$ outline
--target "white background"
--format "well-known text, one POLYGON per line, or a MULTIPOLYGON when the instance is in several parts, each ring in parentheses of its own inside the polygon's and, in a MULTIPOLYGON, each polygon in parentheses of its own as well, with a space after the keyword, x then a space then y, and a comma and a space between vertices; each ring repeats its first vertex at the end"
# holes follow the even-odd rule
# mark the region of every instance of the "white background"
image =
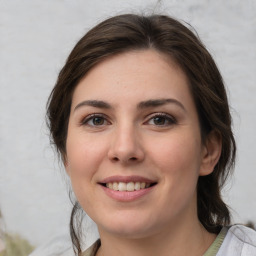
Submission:
POLYGON ((256 99, 256 0, 233 1, 209 0, 162 1, 160 5, 156 5, 157 1, 137 0, 71 0, 0 0, 0 207, 4 217, 5 229, 11 232, 19 233, 36 246, 42 244, 52 236, 62 233, 67 233, 70 210, 70 205, 64 177, 64 171, 59 167, 58 160, 54 156, 47 137, 48 132, 44 123, 45 107, 48 96, 55 82, 57 75, 70 51, 79 38, 91 27, 100 21, 112 15, 128 12, 143 12, 150 13, 155 9, 191 23, 195 28, 215 59, 224 77, 228 91, 234 122, 234 130, 238 145, 238 158, 234 177, 225 189, 224 197, 233 210, 234 222, 256 221, 256 99))

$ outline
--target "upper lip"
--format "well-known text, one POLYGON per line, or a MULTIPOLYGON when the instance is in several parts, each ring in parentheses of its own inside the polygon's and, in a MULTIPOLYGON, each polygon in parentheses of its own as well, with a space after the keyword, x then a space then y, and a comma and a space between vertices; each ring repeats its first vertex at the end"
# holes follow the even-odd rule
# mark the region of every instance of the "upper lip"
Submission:
POLYGON ((156 183, 156 181, 152 180, 151 179, 140 176, 123 176, 115 175, 117 176, 112 176, 105 178, 98 183, 105 183, 122 182, 126 183, 131 182, 139 182, 152 183, 156 183))

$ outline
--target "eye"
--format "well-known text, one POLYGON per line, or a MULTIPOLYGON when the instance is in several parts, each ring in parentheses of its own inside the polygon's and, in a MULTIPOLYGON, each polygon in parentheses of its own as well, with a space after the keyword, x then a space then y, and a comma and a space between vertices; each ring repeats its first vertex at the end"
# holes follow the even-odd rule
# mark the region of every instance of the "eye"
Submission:
POLYGON ((165 113, 158 113, 154 114, 150 119, 148 119, 147 123, 151 125, 158 126, 167 126, 175 124, 176 122, 175 118, 165 113))
POLYGON ((93 114, 86 117, 86 118, 82 120, 82 125, 87 125, 92 127, 108 125, 109 123, 104 115, 98 114, 93 114))

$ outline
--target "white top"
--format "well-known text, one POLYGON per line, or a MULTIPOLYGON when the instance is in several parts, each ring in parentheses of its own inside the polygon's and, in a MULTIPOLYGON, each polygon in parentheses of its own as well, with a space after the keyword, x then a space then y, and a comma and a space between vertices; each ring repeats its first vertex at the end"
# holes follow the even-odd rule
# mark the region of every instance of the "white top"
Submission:
POLYGON ((220 248, 216 256, 256 256, 256 233, 254 230, 241 225, 235 225, 230 227, 220 248))

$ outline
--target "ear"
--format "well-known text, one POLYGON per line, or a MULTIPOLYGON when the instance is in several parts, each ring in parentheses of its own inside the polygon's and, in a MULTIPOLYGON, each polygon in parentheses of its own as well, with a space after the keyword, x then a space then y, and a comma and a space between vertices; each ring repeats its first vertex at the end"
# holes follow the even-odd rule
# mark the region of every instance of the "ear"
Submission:
POLYGON ((207 136, 207 137, 203 146, 202 155, 202 160, 199 175, 201 176, 205 176, 210 174, 213 172, 214 168, 218 162, 221 154, 222 146, 222 139, 220 134, 216 131, 211 131, 207 136))

